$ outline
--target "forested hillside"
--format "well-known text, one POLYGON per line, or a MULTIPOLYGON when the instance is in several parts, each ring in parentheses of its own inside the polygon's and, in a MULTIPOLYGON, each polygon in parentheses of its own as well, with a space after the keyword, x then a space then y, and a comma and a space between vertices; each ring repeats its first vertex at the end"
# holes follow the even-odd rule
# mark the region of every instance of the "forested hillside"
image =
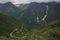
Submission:
POLYGON ((33 29, 25 34, 24 35, 24 36, 19 37, 15 37, 12 39, 9 40, 15 40, 13 39, 18 40, 60 40, 60 20, 56 20, 56 21, 51 22, 45 25, 41 28, 37 29, 33 29))
POLYGON ((18 24, 17 25, 16 19, 15 19, 9 15, 4 13, 0 13, 0 36, 9 36, 10 32, 16 28, 18 24))

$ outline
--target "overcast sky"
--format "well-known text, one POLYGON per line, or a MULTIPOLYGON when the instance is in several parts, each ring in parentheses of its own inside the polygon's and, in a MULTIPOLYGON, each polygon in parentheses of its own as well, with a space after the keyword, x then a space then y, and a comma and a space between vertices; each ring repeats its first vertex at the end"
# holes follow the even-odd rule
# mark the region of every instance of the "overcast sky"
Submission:
POLYGON ((53 1, 60 2, 60 0, 0 0, 0 3, 4 3, 9 1, 15 4, 27 3, 34 2, 48 2, 53 1))

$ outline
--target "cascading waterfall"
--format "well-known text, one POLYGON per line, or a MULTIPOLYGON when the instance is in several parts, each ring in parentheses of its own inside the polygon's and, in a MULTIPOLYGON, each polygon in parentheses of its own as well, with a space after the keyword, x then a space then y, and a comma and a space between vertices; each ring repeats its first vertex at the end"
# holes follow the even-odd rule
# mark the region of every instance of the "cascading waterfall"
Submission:
POLYGON ((39 18, 37 14, 37 24, 39 22, 39 18))
POLYGON ((46 9, 46 13, 42 19, 45 23, 47 23, 45 19, 46 19, 48 12, 48 5, 46 5, 47 11, 46 9))
POLYGON ((39 13, 38 11, 37 13, 37 17, 36 18, 38 24, 39 22, 39 15, 38 17, 39 13))

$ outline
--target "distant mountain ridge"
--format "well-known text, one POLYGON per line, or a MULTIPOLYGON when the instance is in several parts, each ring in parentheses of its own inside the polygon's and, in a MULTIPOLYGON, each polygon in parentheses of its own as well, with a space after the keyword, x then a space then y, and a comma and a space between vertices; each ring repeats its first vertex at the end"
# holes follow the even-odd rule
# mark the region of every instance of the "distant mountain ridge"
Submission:
POLYGON ((17 19, 20 20, 20 19, 26 22, 27 23, 34 24, 38 21, 37 20, 41 21, 39 20, 43 20, 41 19, 45 16, 47 8, 46 9, 46 5, 48 5, 48 10, 46 19, 45 19, 47 22, 52 21, 58 19, 60 19, 60 3, 53 2, 43 3, 39 3, 33 2, 29 4, 20 4, 22 5, 18 4, 21 6, 17 7, 13 4, 10 2, 8 2, 2 5, 0 5, 0 11, 2 12, 9 13, 7 14, 11 15, 17 19))
POLYGON ((38 16, 40 21, 46 13, 47 7, 46 9, 46 5, 48 5, 48 10, 46 20, 47 22, 52 21, 58 19, 60 19, 60 3, 54 2, 43 3, 39 3, 33 2, 29 4, 27 4, 23 5, 25 4, 20 5, 19 9, 20 7, 20 9, 25 9, 21 11, 23 12, 21 13, 25 13, 24 16, 24 17, 22 15, 23 18, 26 17, 27 21, 28 20, 32 19, 31 22, 34 22, 35 21, 36 23, 37 19, 38 16), (29 15, 29 19, 28 18, 29 15), (22 7, 23 8, 21 8, 21 7, 22 7), (26 7, 27 7, 28 8, 26 8, 26 7), (34 16, 34 14, 35 14, 35 15, 34 16), (33 18, 33 17, 34 17, 35 18, 33 18), (24 8, 24 7, 25 7, 25 8, 24 8))
POLYGON ((9 13, 8 14, 13 16, 13 17, 17 16, 18 13, 19 15, 20 10, 13 4, 11 2, 7 2, 7 3, 0 5, 0 11, 5 13, 9 13))

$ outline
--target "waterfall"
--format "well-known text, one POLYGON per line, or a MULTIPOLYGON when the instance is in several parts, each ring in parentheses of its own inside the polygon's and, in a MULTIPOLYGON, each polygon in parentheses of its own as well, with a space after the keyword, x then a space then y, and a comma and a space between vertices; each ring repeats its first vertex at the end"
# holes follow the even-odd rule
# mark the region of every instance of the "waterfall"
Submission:
POLYGON ((45 23, 47 23, 45 19, 46 19, 48 12, 48 5, 46 5, 46 9, 47 7, 46 12, 46 13, 42 19, 45 23))
POLYGON ((39 18, 37 14, 37 24, 39 22, 39 18))

